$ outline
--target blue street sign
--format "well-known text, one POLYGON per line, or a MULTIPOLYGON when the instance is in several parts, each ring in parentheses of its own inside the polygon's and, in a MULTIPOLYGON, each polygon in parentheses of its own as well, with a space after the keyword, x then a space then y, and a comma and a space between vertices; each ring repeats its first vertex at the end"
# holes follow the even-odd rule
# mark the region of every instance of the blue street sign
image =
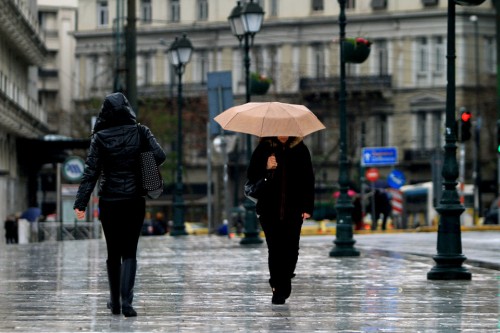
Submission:
POLYGON ((207 81, 208 95, 209 118, 210 122, 210 134, 215 136, 220 134, 222 130, 219 124, 212 119, 227 109, 233 106, 234 102, 233 100, 232 83, 232 76, 230 71, 223 71, 221 72, 209 72, 207 81))
POLYGON ((389 174, 387 178, 387 182, 389 186, 395 189, 399 189, 400 188, 406 183, 406 179, 402 171, 395 169, 389 173, 389 174))
POLYGON ((394 165, 398 163, 398 155, 396 147, 363 147, 362 150, 362 160, 361 162, 363 166, 387 166, 394 165))

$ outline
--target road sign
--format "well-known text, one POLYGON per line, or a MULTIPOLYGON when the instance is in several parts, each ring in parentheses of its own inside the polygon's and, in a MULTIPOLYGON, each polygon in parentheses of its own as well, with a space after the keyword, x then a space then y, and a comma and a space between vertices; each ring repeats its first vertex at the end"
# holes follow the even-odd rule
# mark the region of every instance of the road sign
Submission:
POLYGON ((379 177, 379 173, 378 169, 374 168, 370 168, 366 170, 365 175, 366 179, 371 182, 375 182, 379 177))
POLYGON ((404 175, 400 170, 394 169, 389 174, 387 178, 388 185, 394 189, 398 189, 405 184, 406 180, 405 176, 404 175))
POLYGON ((363 166, 388 166, 397 164, 398 160, 398 155, 396 147, 363 147, 362 150, 362 157, 361 162, 363 166))
POLYGON ((81 158, 76 156, 72 156, 67 159, 64 163, 62 167, 62 173, 64 178, 68 181, 79 181, 83 175, 84 170, 85 166, 85 162, 81 158))

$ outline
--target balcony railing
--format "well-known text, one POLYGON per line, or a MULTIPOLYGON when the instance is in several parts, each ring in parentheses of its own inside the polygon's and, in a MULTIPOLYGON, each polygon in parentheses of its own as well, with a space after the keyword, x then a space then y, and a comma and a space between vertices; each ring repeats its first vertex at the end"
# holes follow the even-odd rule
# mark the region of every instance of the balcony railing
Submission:
MULTIPOLYGON (((392 75, 361 75, 359 76, 349 76, 346 80, 346 87, 348 92, 358 91, 363 92, 389 90, 392 86, 392 75)), ((321 78, 310 78, 306 77, 300 78, 299 85, 299 90, 304 93, 311 92, 317 93, 339 91, 340 89, 340 78, 336 75, 335 77, 321 78)))
POLYGON ((434 148, 435 149, 405 149, 403 154, 404 160, 405 162, 418 163, 431 163, 432 159, 432 158, 435 154, 439 152, 440 151, 434 148))

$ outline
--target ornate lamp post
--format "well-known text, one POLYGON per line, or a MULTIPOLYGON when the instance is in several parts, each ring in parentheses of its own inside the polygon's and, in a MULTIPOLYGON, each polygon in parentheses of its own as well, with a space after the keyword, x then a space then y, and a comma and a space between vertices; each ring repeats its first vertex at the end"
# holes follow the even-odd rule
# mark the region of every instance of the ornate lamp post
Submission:
POLYGON ((346 147, 346 133, 347 129, 346 120, 346 85, 345 78, 346 74, 345 67, 345 28, 346 24, 345 7, 346 0, 338 0, 340 7, 339 21, 340 31, 340 86, 339 102, 340 114, 340 146, 339 169, 339 175, 340 195, 336 204, 337 216, 335 247, 330 252, 330 256, 334 257, 339 256, 359 256, 360 254, 354 247, 355 240, 353 239, 352 218, 352 211, 354 207, 348 195, 349 178, 348 171, 348 165, 346 147))
MULTIPOLYGON (((237 37, 241 45, 243 40, 244 54, 245 79, 246 95, 246 103, 250 102, 250 58, 249 54, 251 45, 253 45, 254 35, 260 31, 264 16, 264 12, 259 5, 251 1, 242 6, 239 0, 228 18, 233 35, 237 37)), ((244 237, 239 244, 261 244, 263 241, 259 236, 259 231, 257 227, 257 220, 255 212, 255 204, 247 198, 244 204, 246 212, 245 217, 245 226, 244 237)), ((247 160, 250 162, 252 151, 252 147, 251 136, 247 134, 246 141, 247 160)))
POLYGON ((462 253, 460 222, 460 216, 464 209, 460 202, 456 187, 458 174, 458 165, 456 155, 456 143, 457 139, 455 127, 455 98, 456 94, 455 79, 455 3, 461 5, 480 5, 485 0, 448 0, 447 57, 447 85, 445 147, 444 145, 445 154, 442 172, 444 189, 437 210, 440 215, 437 244, 437 254, 433 258, 437 264, 427 273, 428 280, 471 280, 471 273, 461 265, 467 259, 462 253))
POLYGON ((182 163, 183 159, 183 144, 182 121, 182 77, 185 67, 190 60, 193 49, 193 47, 185 33, 179 40, 178 36, 169 48, 169 59, 175 70, 178 77, 178 117, 177 140, 177 159, 176 182, 173 201, 174 215, 174 224, 171 233, 172 236, 176 236, 187 235, 184 222, 184 211, 185 207, 183 199, 183 179, 182 181, 183 167, 182 163))

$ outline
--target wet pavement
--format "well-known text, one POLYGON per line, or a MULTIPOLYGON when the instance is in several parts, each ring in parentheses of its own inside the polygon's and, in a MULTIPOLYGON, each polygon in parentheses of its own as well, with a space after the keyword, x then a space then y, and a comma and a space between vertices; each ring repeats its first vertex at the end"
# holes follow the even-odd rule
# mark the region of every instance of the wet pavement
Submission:
POLYGON ((429 281, 425 275, 434 265, 431 255, 435 254, 436 233, 355 235, 357 249, 361 250, 361 256, 353 258, 329 258, 335 236, 302 236, 300 255, 291 297, 285 305, 272 305, 267 270, 267 250, 265 245, 241 246, 238 238, 230 239, 216 236, 156 237, 142 237, 139 244, 138 274, 134 304, 139 316, 135 318, 112 316, 106 306, 108 292, 105 268, 106 247, 103 240, 85 240, 0 246, 0 332, 499 332, 500 271, 497 266, 500 248, 500 232, 462 233, 464 255, 469 259, 465 265, 472 273, 472 281, 429 281))

